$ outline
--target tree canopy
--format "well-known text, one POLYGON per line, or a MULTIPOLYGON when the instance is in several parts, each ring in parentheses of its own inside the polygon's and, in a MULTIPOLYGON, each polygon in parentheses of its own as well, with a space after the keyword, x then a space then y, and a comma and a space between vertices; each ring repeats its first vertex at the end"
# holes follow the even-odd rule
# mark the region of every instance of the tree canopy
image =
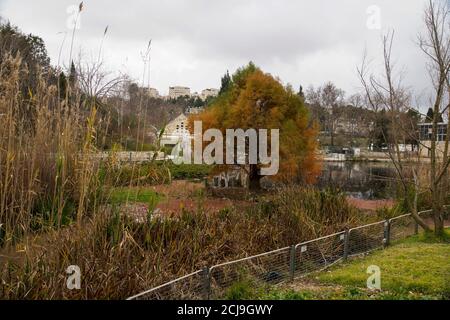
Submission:
POLYGON ((0 63, 6 59, 8 55, 16 56, 20 55, 21 59, 22 69, 27 71, 22 71, 21 84, 22 93, 26 96, 28 96, 29 92, 34 92, 36 88, 39 74, 47 74, 50 70, 50 62, 44 42, 40 37, 30 34, 27 35, 23 33, 16 27, 8 23, 0 24, 0 63))
MULTIPOLYGON (((427 112, 425 120, 425 122, 433 122, 434 116, 434 112, 433 108, 430 107, 427 112)), ((443 118, 441 113, 438 113, 437 116, 437 121, 438 123, 443 122, 443 118)))
MULTIPOLYGON (((279 129, 280 137, 280 164, 279 171, 275 178, 282 181, 313 182, 320 170, 320 166, 316 159, 316 150, 317 146, 316 139, 317 129, 310 123, 308 111, 302 100, 292 88, 283 86, 280 82, 271 75, 263 71, 250 62, 247 66, 238 69, 232 78, 227 90, 220 94, 214 102, 203 112, 190 118, 190 125, 196 120, 202 121, 203 129, 216 128, 225 133, 226 129, 279 129)), ((258 172, 261 165, 257 164, 254 169, 250 164, 250 186, 252 186, 252 181, 259 185, 260 176, 258 172)))
POLYGON ((227 69, 227 73, 222 77, 221 82, 221 87, 219 93, 220 94, 224 93, 225 92, 229 89, 230 86, 232 81, 230 75, 229 76, 229 72, 227 69))

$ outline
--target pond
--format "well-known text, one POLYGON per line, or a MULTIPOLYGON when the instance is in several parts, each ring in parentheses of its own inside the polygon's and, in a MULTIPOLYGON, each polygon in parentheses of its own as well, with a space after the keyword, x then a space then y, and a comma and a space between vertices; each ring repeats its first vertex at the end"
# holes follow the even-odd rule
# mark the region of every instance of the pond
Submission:
POLYGON ((367 200, 390 199, 395 197, 396 187, 396 182, 394 181, 395 173, 394 168, 391 163, 371 162, 352 162, 323 162, 322 173, 317 182, 317 186, 322 189, 329 187, 335 187, 342 190, 352 197, 367 200))

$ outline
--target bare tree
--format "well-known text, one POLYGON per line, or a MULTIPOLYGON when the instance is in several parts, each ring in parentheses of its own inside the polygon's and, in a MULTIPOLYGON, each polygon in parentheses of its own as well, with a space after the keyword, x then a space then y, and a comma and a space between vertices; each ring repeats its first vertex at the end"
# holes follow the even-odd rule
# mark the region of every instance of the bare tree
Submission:
POLYGON ((432 98, 432 105, 433 111, 431 141, 429 149, 431 161, 430 170, 430 190, 432 195, 433 207, 433 212, 436 234, 443 234, 444 230, 444 203, 447 193, 449 174, 448 170, 450 162, 449 152, 450 114, 450 108, 449 104, 450 96, 450 82, 449 78, 450 62, 450 28, 449 9, 446 3, 430 0, 424 14, 425 32, 418 37, 418 45, 428 58, 428 62, 427 66, 434 90, 434 94, 432 98), (444 118, 447 113, 447 132, 444 144, 444 151, 440 150, 437 145, 438 135, 438 120, 444 118))
MULTIPOLYGON (((405 161, 400 150, 400 119, 399 115, 406 109, 409 103, 408 94, 402 84, 401 77, 395 74, 391 56, 394 33, 392 31, 383 37, 383 57, 384 67, 382 77, 378 78, 369 73, 367 60, 365 55, 361 65, 357 70, 369 104, 374 111, 385 110, 389 116, 390 128, 389 133, 383 131, 384 139, 387 142, 388 148, 387 152, 394 166, 395 171, 403 189, 404 194, 408 195, 411 184, 415 186, 414 190, 417 191, 418 186, 411 177, 410 170, 415 171, 414 167, 405 167, 405 161)), ((419 216, 417 212, 417 198, 416 196, 412 204, 408 202, 411 213, 419 225, 428 230, 430 229, 425 222, 419 216)), ((412 175, 417 176, 414 172, 412 175)))
POLYGON ((334 146, 334 140, 335 140, 337 124, 341 116, 341 108, 344 103, 344 91, 338 88, 331 82, 328 82, 322 86, 316 89, 312 87, 308 88, 307 97, 308 102, 316 107, 324 110, 322 115, 324 119, 325 128, 328 132, 330 136, 330 142, 331 146, 334 146))
POLYGON ((402 85, 402 72, 397 72, 391 57, 394 36, 394 32, 390 32, 383 37, 383 75, 378 78, 369 73, 367 60, 365 55, 361 65, 357 70, 369 104, 376 111, 382 109, 387 111, 390 123, 389 133, 383 133, 388 144, 388 154, 393 164, 405 195, 410 194, 412 185, 413 196, 406 201, 413 217, 420 226, 426 230, 431 231, 425 222, 417 213, 417 204, 419 195, 426 192, 431 194, 435 231, 436 235, 442 235, 444 228, 444 204, 445 198, 448 193, 448 167, 450 161, 448 151, 448 133, 446 136, 444 152, 439 153, 437 146, 438 120, 440 115, 448 111, 448 99, 446 106, 444 97, 445 89, 450 96, 449 76, 450 60, 449 23, 445 4, 437 4, 430 0, 425 12, 425 18, 426 34, 419 37, 419 45, 429 58, 428 68, 434 88, 432 137, 430 145, 424 144, 415 137, 422 148, 428 149, 431 156, 428 162, 423 161, 420 152, 412 153, 408 157, 400 150, 400 146, 417 134, 405 123, 404 116, 411 108, 410 92, 402 85))
POLYGON ((362 109, 364 105, 364 99, 362 95, 358 93, 352 95, 348 98, 348 102, 351 108, 348 108, 345 112, 345 117, 349 120, 350 128, 350 134, 351 146, 353 147, 354 140, 357 127, 358 120, 361 120, 362 114, 361 112, 354 112, 355 110, 362 109))
POLYGON ((77 81, 81 91, 85 95, 90 98, 93 98, 99 101, 120 91, 121 85, 126 81, 126 77, 120 74, 116 75, 111 72, 105 70, 103 61, 82 62, 81 59, 77 64, 76 73, 77 71, 77 81))

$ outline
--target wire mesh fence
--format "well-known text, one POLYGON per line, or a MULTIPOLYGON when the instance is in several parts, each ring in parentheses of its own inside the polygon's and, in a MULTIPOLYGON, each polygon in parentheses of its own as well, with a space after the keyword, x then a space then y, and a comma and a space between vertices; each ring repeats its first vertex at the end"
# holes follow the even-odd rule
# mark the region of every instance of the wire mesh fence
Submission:
POLYGON ((277 284, 290 278, 290 264, 291 248, 287 247, 281 249, 242 259, 226 263, 219 264, 211 267, 209 272, 210 280, 210 298, 219 298, 234 284, 244 280, 249 279, 260 284, 277 284))
MULTIPOLYGON (((406 214, 394 218, 369 224, 276 250, 208 267, 164 284, 129 298, 129 300, 176 300, 219 299, 224 297, 229 289, 237 283, 249 279, 256 284, 276 284, 307 275, 311 273, 325 269, 334 264, 349 257, 364 254, 384 247, 395 241, 403 239, 418 233, 419 228, 411 214, 406 214)), ((432 223, 431 210, 419 212, 420 217, 424 219, 428 225, 432 223)), ((450 206, 446 206, 446 210, 450 210, 450 206)))
POLYGON ((382 221, 374 223, 354 228, 349 230, 348 241, 348 255, 352 256, 364 253, 367 253, 376 249, 383 247, 387 241, 385 232, 387 223, 386 221, 382 221))
MULTIPOLYGON (((433 212, 432 210, 426 210, 418 213, 419 215, 429 227, 433 227, 434 223, 434 219, 433 212)), ((445 226, 446 225, 450 225, 450 205, 444 205, 443 218, 445 226)))
POLYGON ((344 258, 345 254, 345 240, 347 236, 348 232, 341 232, 332 235, 301 243, 295 246, 294 259, 295 263, 293 267, 294 272, 294 276, 303 276, 313 272, 321 270, 331 265, 344 258))
POLYGON ((418 226, 411 214, 408 214, 393 218, 389 220, 389 241, 395 241, 400 240, 413 235, 418 232, 418 226))
POLYGON ((193 300, 208 299, 207 295, 206 270, 199 270, 192 273, 169 282, 131 297, 127 300, 193 300))

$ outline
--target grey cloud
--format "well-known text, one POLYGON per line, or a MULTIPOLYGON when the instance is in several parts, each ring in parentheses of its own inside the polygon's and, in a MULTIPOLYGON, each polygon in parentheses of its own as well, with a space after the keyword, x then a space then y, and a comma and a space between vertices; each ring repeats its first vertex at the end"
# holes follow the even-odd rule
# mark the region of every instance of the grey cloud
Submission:
MULTIPOLYGON (((396 54, 400 63, 408 64, 409 83, 420 91, 427 86, 426 77, 418 77, 423 71, 424 58, 413 43, 414 38, 420 28, 424 0, 374 0, 319 0, 315 1, 285 0, 154 0, 150 1, 138 0, 86 0, 81 20, 81 29, 77 31, 76 49, 81 45, 84 50, 97 51, 105 25, 110 26, 105 46, 105 56, 113 68, 119 68, 128 57, 127 69, 136 78, 140 77, 141 63, 139 52, 144 49, 149 39, 153 38, 152 65, 153 84, 162 91, 173 83, 189 85, 198 91, 207 86, 218 86, 220 77, 227 68, 231 71, 238 66, 252 60, 287 83, 308 85, 333 80, 347 91, 353 91, 357 83, 354 68, 360 61, 365 46, 372 57, 379 56, 381 32, 391 27, 396 29, 396 54), (383 30, 367 30, 366 25, 367 16, 366 10, 369 5, 378 5, 381 9, 382 24, 383 30)), ((65 30, 67 17, 66 8, 70 5, 78 5, 79 1, 65 0, 40 0, 2 0, 1 14, 26 31, 36 33, 45 39, 54 62, 63 38, 57 32, 65 30)))

